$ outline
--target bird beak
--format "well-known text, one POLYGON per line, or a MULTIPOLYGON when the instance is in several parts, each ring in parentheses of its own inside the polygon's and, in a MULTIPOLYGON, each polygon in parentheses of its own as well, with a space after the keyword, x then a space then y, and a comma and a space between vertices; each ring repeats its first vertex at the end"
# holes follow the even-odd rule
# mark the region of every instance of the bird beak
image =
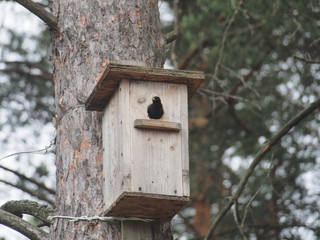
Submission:
POLYGON ((154 101, 155 101, 155 100, 154 96, 151 100, 154 101))

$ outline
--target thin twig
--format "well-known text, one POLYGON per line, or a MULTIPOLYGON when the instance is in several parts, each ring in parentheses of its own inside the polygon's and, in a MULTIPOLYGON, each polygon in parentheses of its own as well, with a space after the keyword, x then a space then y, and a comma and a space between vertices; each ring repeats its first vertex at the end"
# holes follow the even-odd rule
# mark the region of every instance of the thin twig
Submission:
MULTIPOLYGON (((180 16, 179 12, 180 10, 179 6, 180 4, 180 0, 174 0, 174 16, 175 14, 174 30, 175 34, 179 34, 180 30, 180 16)), ((171 57, 172 63, 175 69, 179 68, 178 67, 178 65, 176 53, 176 41, 174 41, 173 43, 172 41, 171 52, 171 57)))
POLYGON ((244 240, 248 240, 247 239, 243 231, 243 225, 240 223, 240 219, 238 207, 238 201, 236 200, 235 199, 233 212, 234 220, 244 240))
POLYGON ((215 41, 213 39, 209 38, 204 40, 203 40, 194 48, 189 51, 189 53, 187 53, 182 61, 180 61, 178 68, 179 69, 185 69, 194 57, 201 53, 203 49, 209 46, 211 46, 215 45, 215 41))
POLYGON ((293 56, 293 58, 304 62, 310 64, 320 64, 320 61, 316 61, 311 59, 302 58, 297 56, 293 56))
POLYGON ((198 236, 199 236, 199 232, 195 229, 194 225, 191 223, 189 218, 185 217, 180 213, 176 214, 183 220, 185 226, 186 224, 187 228, 187 229, 193 231, 194 234, 198 236))
POLYGON ((317 109, 320 108, 320 97, 308 107, 301 111, 286 124, 262 147, 253 160, 245 174, 241 180, 234 193, 225 206, 221 210, 212 224, 207 234, 204 239, 208 240, 212 237, 215 230, 224 217, 228 212, 234 203, 240 196, 248 182, 249 179, 253 173, 256 167, 260 162, 265 155, 270 151, 272 147, 276 145, 282 137, 286 135, 291 129, 317 109))
MULTIPOLYGON (((264 61, 271 52, 271 50, 268 50, 264 56, 263 58, 251 67, 248 73, 244 76, 243 77, 244 81, 248 81, 253 74, 263 65, 264 61)), ((223 101, 221 101, 217 103, 214 108, 210 109, 212 110, 206 114, 206 118, 209 118, 214 115, 219 111, 220 111, 225 104, 223 101)), ((242 86, 242 82, 240 81, 234 85, 227 93, 227 94, 231 95, 235 95, 239 87, 242 86)))
MULTIPOLYGON (((198 91, 206 94, 209 95, 220 97, 221 97, 228 100, 232 99, 240 101, 245 101, 245 99, 239 96, 228 94, 230 93, 224 92, 219 92, 215 91, 205 88, 199 88, 198 91)), ((227 103, 227 101, 224 102, 227 103)))
MULTIPOLYGON (((32 76, 42 77, 47 80, 51 80, 52 82, 52 73, 49 72, 40 62, 22 61, 0 61, 0 63, 4 63, 6 65, 10 65, 15 67, 9 69, 16 70, 19 66, 23 67, 25 66, 29 68, 29 70, 33 69, 37 69, 41 71, 43 73, 41 74, 34 75, 32 76)), ((2 69, 1 70, 2 72, 2 69)))
MULTIPOLYGON (((317 231, 316 228, 317 227, 312 227, 305 224, 306 223, 301 223, 283 224, 272 224, 268 222, 269 223, 260 223, 256 222, 256 223, 246 225, 246 227, 250 228, 261 229, 265 229, 263 230, 270 229, 280 229, 295 228, 300 227, 308 229, 313 231, 317 231)), ((223 238, 224 235, 230 235, 230 233, 238 231, 238 227, 230 227, 228 228, 224 228, 219 232, 213 235, 213 238, 223 238)))
POLYGON ((234 10, 223 32, 222 37, 220 49, 218 56, 218 59, 214 68, 213 76, 212 81, 210 84, 210 87, 213 87, 213 83, 215 78, 217 78, 218 70, 220 66, 222 60, 222 56, 224 52, 225 45, 227 38, 228 32, 235 19, 235 18, 244 2, 243 0, 240 0, 238 5, 234 10))
MULTIPOLYGON (((241 225, 244 225, 248 212, 249 208, 256 197, 260 191, 263 186, 267 181, 270 176, 271 171, 272 167, 270 167, 266 177, 259 187, 253 195, 246 205, 243 218, 242 217, 242 221, 241 225)), ((274 154, 272 153, 271 160, 272 162, 274 154)))
POLYGON ((234 70, 226 66, 221 64, 220 67, 229 72, 234 75, 234 76, 240 80, 244 87, 252 91, 253 92, 254 92, 257 97, 261 97, 260 96, 259 92, 255 89, 249 86, 249 85, 246 81, 244 77, 246 76, 242 76, 234 71, 234 70))

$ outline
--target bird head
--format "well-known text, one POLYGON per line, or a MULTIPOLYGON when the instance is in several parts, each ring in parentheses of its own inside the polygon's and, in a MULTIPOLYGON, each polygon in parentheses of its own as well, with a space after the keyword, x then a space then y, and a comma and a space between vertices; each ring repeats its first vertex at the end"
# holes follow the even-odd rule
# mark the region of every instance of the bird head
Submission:
POLYGON ((161 103, 161 101, 159 97, 157 96, 156 96, 152 97, 153 104, 154 103, 161 103))

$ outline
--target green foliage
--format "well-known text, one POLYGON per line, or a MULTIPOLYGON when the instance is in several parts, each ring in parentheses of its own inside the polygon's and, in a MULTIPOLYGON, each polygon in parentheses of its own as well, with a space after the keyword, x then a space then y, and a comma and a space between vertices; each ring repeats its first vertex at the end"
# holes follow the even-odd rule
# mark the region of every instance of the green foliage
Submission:
MULTIPOLYGON (((51 68, 49 61, 49 56, 51 52, 50 45, 50 36, 49 32, 45 26, 40 26, 35 23, 25 32, 19 29, 20 17, 26 17, 16 13, 13 19, 8 9, 16 11, 18 3, 4 3, 0 1, 3 13, 5 13, 1 15, 0 44, 0 141, 1 157, 13 152, 24 152, 30 150, 34 150, 38 147, 31 144, 38 141, 40 145, 49 145, 49 143, 43 142, 43 131, 52 120, 54 109, 54 95, 51 68), (7 19, 15 20, 17 29, 13 28, 14 24, 5 24, 11 21, 7 19), (39 34, 35 34, 35 29, 39 30, 39 34)), ((47 186, 54 180, 48 180, 49 172, 47 167, 51 165, 52 156, 42 157, 46 159, 46 164, 41 163, 42 159, 37 155, 20 154, 15 157, 1 161, 1 167, 6 166, 14 172, 1 168, 1 180, 13 185, 8 188, 8 184, 0 183, 3 190, 2 203, 15 194, 15 197, 46 196, 52 202, 52 196, 41 187, 31 183, 19 175, 20 174, 40 183, 46 182, 47 186), (21 190, 28 193, 22 196, 21 190), (16 191, 12 186, 21 189, 16 191), (31 177, 29 173, 33 173, 31 177)), ((1 228, 1 236, 4 233, 1 228)), ((42 197, 42 201, 47 198, 42 197)))
POLYGON ((48 46, 49 38, 49 34, 48 30, 44 30, 39 36, 28 36, 23 33, 19 33, 8 29, 3 31, 3 35, 7 38, 6 42, 1 45, 1 49, 0 96, 0 104, 2 111, 1 115, 6 117, 1 122, 0 129, 4 126, 9 126, 13 129, 18 126, 23 126, 33 124, 44 124, 51 121, 54 109, 53 100, 53 83, 51 78, 50 67, 48 60, 50 49, 48 46))
MULTIPOLYGON (((244 1, 204 0, 192 1, 180 1, 180 27, 181 35, 174 50, 179 66, 186 69, 201 70, 208 74, 205 82, 194 98, 190 107, 191 122, 190 139, 191 180, 193 200, 203 193, 212 206, 223 206, 223 199, 231 194, 255 154, 272 135, 291 118, 320 95, 319 80, 319 64, 308 64, 308 60, 320 62, 319 55, 319 16, 320 6, 317 1, 268 1, 256 0, 244 1), (205 124, 200 123, 203 117, 207 120, 205 124)), ((314 239, 319 236, 319 224, 309 223, 310 219, 319 218, 319 206, 315 193, 306 187, 305 175, 320 173, 314 170, 319 168, 319 115, 313 115, 290 132, 259 166, 242 196, 239 206, 240 215, 244 217, 247 204, 251 197, 259 190, 249 209, 243 230, 248 239, 303 239, 302 235, 295 230, 300 227, 303 233, 313 233, 314 239)), ((243 239, 230 212, 215 233, 223 239, 243 239)), ((213 209, 212 218, 218 213, 213 209)), ((198 235, 193 230, 189 234, 198 235)), ((167 2, 173 7, 172 1, 167 2)))

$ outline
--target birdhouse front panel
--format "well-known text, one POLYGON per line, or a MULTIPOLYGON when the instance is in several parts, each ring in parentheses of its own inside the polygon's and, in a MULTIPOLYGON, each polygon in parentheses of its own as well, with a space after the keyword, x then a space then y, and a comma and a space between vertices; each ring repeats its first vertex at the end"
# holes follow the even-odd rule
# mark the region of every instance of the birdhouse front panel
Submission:
POLYGON ((188 170, 187 164, 183 164, 188 161, 188 154, 183 154, 183 151, 188 151, 187 130, 188 126, 187 115, 187 89, 186 85, 178 84, 140 81, 129 81, 130 86, 129 95, 131 107, 130 108, 131 137, 132 141, 131 146, 131 171, 137 174, 132 175, 132 191, 161 194, 180 196, 188 196, 188 192, 184 193, 183 189, 182 172, 188 170), (163 116, 157 120, 150 120, 156 122, 173 122, 181 124, 182 131, 169 131, 154 129, 144 129, 134 128, 132 125, 136 119, 149 119, 147 111, 148 106, 152 103, 152 98, 157 95, 161 100, 164 112, 163 116))

